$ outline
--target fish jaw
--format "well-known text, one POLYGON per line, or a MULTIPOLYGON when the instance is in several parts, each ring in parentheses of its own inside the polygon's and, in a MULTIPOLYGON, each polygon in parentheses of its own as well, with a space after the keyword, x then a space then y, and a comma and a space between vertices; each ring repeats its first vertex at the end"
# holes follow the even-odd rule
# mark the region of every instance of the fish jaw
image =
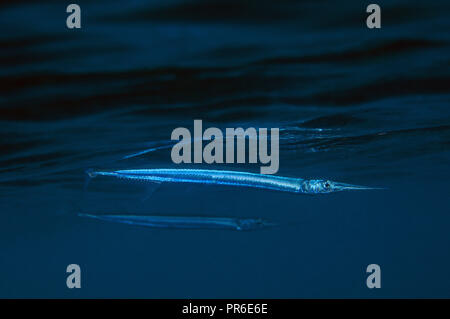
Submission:
POLYGON ((372 187, 365 186, 350 184, 337 182, 333 182, 332 187, 332 191, 337 191, 356 190, 382 190, 386 188, 372 187))

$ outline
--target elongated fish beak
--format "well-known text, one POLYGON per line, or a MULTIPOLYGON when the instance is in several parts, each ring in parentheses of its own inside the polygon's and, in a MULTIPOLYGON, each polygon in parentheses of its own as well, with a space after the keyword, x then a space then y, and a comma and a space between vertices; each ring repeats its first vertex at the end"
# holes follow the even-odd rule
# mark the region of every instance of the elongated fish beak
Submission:
POLYGON ((338 183, 334 183, 333 187, 336 191, 355 190, 382 190, 387 188, 371 187, 363 186, 350 184, 344 183, 340 183, 336 182, 338 183))
POLYGON ((263 221, 262 224, 263 227, 276 227, 280 225, 277 223, 265 221, 263 221))

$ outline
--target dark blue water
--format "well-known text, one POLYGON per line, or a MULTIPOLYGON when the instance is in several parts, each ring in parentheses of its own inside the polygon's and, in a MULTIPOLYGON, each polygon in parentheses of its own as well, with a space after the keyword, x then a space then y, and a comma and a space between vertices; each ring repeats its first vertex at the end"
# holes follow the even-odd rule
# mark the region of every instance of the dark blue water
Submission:
POLYGON ((280 297, 450 297, 450 212, 449 208, 450 112, 450 13, 448 1, 377 1, 382 9, 382 29, 370 31, 365 25, 367 3, 359 1, 199 1, 95 1, 77 1, 82 10, 82 30, 67 30, 65 1, 5 1, 0 8, 0 297, 148 297, 153 298, 280 297), (341 193, 313 196, 215 186, 162 185, 149 196, 146 186, 96 178, 83 193, 85 169, 181 167, 231 169, 259 172, 259 164, 174 165, 168 148, 124 161, 121 157, 167 141, 173 129, 180 126, 192 128, 194 119, 203 119, 205 127, 281 127, 279 175, 306 178, 324 178, 361 185, 382 186, 389 190, 341 193), (280 223, 280 227, 251 231, 153 229, 86 219, 75 216, 76 212, 262 218, 280 223), (366 266, 373 263, 381 265, 383 288, 371 290, 366 287, 366 266), (78 263, 82 271, 82 289, 66 288, 66 265, 78 263))

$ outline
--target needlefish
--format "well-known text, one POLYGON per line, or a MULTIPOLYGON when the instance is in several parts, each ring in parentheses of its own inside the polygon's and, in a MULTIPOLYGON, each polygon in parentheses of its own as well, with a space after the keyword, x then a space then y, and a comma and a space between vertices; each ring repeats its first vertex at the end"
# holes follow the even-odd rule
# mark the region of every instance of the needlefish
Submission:
POLYGON ((257 188, 304 194, 316 194, 329 193, 348 190, 370 190, 382 188, 369 187, 349 184, 319 179, 305 179, 270 175, 236 171, 193 169, 131 169, 127 170, 103 171, 88 170, 87 173, 90 178, 98 176, 106 176, 115 177, 121 179, 153 182, 160 183, 166 182, 179 183, 213 184, 257 188))
POLYGON ((79 213, 78 216, 91 218, 105 221, 123 223, 133 225, 138 225, 155 228, 167 228, 190 229, 225 229, 242 231, 247 230, 253 230, 277 225, 260 219, 246 218, 207 217, 200 217, 164 216, 131 215, 100 215, 79 213))

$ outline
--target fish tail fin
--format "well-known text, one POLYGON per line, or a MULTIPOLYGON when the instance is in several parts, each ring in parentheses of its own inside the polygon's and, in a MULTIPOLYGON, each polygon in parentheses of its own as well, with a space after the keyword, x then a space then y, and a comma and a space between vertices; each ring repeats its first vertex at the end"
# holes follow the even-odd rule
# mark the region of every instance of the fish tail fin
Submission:
POLYGON ((82 217, 95 218, 98 216, 94 215, 85 213, 77 213, 77 216, 82 217))
POLYGON ((98 175, 95 171, 94 169, 90 168, 85 171, 86 174, 84 186, 84 191, 86 191, 89 184, 92 178, 96 177, 98 175))
POLYGON ((90 168, 86 170, 85 173, 91 178, 93 178, 97 176, 99 174, 92 168, 90 168))

